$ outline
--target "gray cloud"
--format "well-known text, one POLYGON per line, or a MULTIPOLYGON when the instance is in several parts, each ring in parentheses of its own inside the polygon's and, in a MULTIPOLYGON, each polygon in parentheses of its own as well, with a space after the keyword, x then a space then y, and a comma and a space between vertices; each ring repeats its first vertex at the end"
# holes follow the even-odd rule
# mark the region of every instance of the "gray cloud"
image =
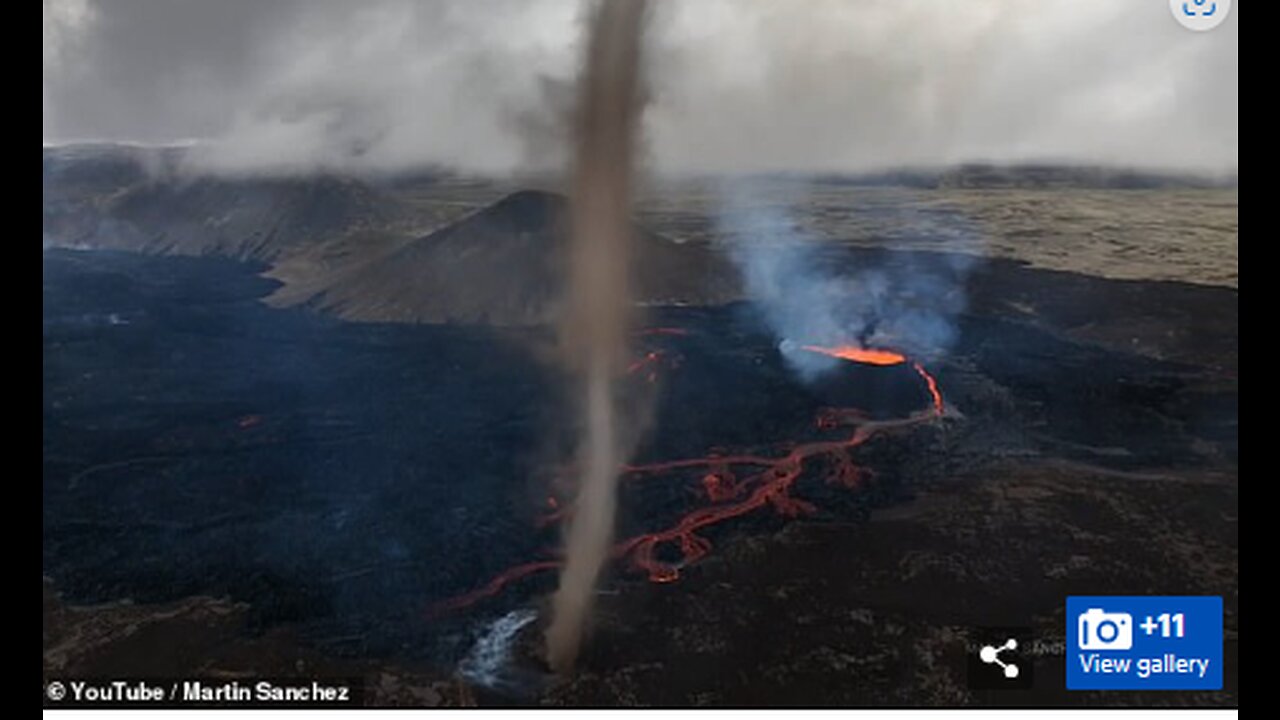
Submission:
MULTIPOLYGON (((650 101, 644 121, 648 162, 657 171, 851 170, 972 160, 1053 160, 1215 170, 1238 168, 1238 10, 1216 31, 1196 35, 1177 26, 1163 2, 1098 0, 931 0, 770 2, 766 0, 703 0, 660 4, 650 39, 650 101)), ((584 9, 578 0, 218 0, 51 0, 44 9, 44 141, 99 139, 163 142, 199 137, 205 163, 225 169, 286 169, 319 165, 396 169, 430 162, 489 173, 555 165, 563 158, 559 118, 571 100, 584 9)))

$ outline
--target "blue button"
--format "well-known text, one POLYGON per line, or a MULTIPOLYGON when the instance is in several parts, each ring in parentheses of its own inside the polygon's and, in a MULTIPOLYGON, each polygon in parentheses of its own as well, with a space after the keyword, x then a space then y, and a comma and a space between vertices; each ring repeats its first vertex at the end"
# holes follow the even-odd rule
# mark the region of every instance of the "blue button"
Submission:
POLYGON ((1071 690, 1216 690, 1222 687, 1223 631, 1221 597, 1193 596, 1072 596, 1067 599, 1066 687, 1071 690))

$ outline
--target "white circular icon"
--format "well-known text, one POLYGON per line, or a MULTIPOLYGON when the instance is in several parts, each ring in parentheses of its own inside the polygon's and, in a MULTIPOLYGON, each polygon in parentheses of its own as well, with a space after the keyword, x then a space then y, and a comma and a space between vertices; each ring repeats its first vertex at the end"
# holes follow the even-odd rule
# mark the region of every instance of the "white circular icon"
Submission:
POLYGON ((1212 30, 1221 24, 1230 13, 1231 5, 1231 0, 1169 0, 1170 10, 1176 20, 1184 27, 1192 31, 1201 32, 1212 30))
POLYGON ((49 699, 55 701, 61 701, 65 696, 65 687, 61 682, 53 681, 46 686, 46 694, 49 699))
POLYGON ((999 665, 1002 669, 1004 676, 1009 679, 1016 679, 1020 673, 1017 664, 1004 662, 999 659, 999 654, 1007 650, 1016 650, 1017 646, 1017 641, 1013 638, 1008 638, 1003 646, 998 648, 994 646, 988 645, 982 647, 979 653, 979 657, 983 663, 999 665))

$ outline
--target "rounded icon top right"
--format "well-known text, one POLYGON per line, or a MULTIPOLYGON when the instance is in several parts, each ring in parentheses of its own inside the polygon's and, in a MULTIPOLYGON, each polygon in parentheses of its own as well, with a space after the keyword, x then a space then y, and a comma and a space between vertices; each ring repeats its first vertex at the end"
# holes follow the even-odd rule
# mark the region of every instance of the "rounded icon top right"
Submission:
POLYGON ((1229 14, 1231 9, 1231 0, 1169 0, 1170 11, 1176 20, 1184 27, 1192 31, 1201 32, 1212 30, 1221 24, 1229 14))

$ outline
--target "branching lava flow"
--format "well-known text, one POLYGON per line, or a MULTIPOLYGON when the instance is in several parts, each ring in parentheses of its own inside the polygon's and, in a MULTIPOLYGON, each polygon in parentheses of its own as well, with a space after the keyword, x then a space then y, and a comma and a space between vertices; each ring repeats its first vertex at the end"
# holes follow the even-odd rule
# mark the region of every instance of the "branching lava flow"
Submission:
MULTIPOLYGON (((622 467, 623 480, 634 481, 664 477, 696 475, 700 487, 698 493, 705 504, 681 516, 672 526, 623 539, 611 548, 614 560, 625 560, 655 583, 669 583, 678 579, 682 568, 704 557, 713 546, 699 531, 769 506, 784 517, 796 517, 814 512, 814 504, 792 496, 791 490, 814 459, 821 459, 827 483, 854 490, 862 485, 869 473, 853 462, 852 451, 880 432, 912 426, 943 416, 945 406, 937 381, 923 365, 892 349, 851 346, 824 347, 804 344, 801 349, 857 363, 881 366, 908 364, 921 379, 930 399, 930 406, 900 419, 872 420, 855 408, 828 408, 820 413, 815 423, 819 430, 829 431, 844 427, 853 429, 846 438, 797 443, 781 458, 750 454, 717 454, 622 467), (677 561, 660 559, 658 550, 666 546, 679 553, 677 561)), ((475 590, 432 605, 428 615, 435 616, 470 606, 480 600, 497 594, 509 584, 539 572, 560 567, 558 558, 528 562, 509 568, 475 590)), ((667 352, 649 351, 631 365, 630 372, 652 384, 667 352)), ((562 521, 566 513, 554 497, 548 497, 548 507, 552 512, 538 521, 539 527, 562 521)), ((685 335, 684 329, 658 327, 648 334, 685 335)))

